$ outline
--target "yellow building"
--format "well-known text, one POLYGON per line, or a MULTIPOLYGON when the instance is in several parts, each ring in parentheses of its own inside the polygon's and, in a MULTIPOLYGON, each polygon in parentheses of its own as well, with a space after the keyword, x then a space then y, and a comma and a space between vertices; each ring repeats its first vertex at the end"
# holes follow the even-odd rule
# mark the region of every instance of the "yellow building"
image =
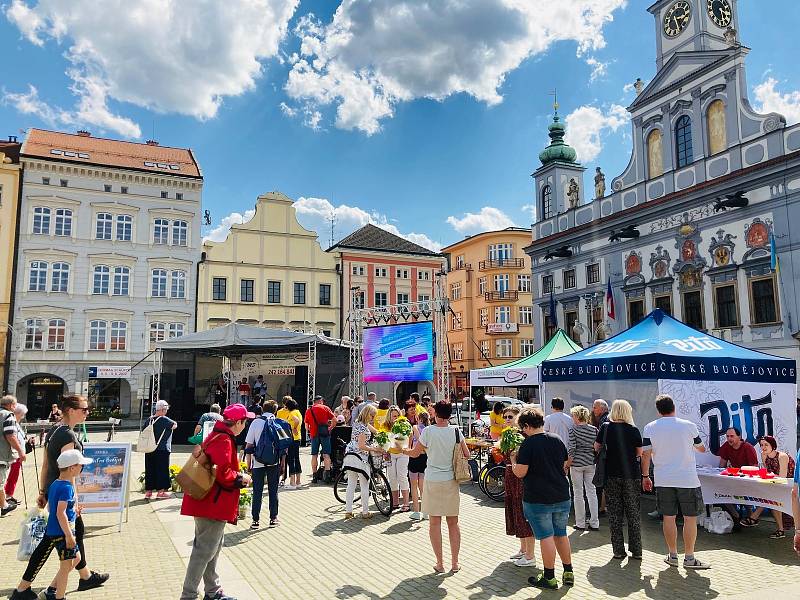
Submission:
POLYGON ((338 254, 323 252, 317 240, 317 234, 307 230, 298 223, 292 200, 278 192, 272 192, 258 197, 254 216, 246 223, 232 226, 225 242, 205 241, 198 276, 197 330, 201 331, 232 322, 336 335, 338 331, 340 289, 336 267, 338 254))
POLYGON ((12 341, 9 328, 13 307, 14 281, 20 181, 21 171, 19 155, 21 145, 13 135, 8 140, 0 142, 0 384, 3 390, 7 389, 8 375, 7 361, 10 354, 10 345, 12 341))
POLYGON ((451 363, 451 386, 459 396, 469 393, 469 372, 473 369, 500 365, 534 353, 530 259, 522 249, 531 243, 531 229, 513 228, 480 233, 444 248, 442 252, 449 255, 449 271, 446 278, 446 287, 452 310, 448 318, 447 332, 451 363))

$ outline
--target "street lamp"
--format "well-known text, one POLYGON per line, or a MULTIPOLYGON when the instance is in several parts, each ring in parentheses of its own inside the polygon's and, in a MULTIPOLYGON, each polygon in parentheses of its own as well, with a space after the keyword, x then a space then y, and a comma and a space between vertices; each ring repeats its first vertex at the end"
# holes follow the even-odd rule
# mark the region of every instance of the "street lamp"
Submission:
MULTIPOLYGON (((21 337, 19 333, 11 324, 4 321, 0 321, 0 326, 5 326, 7 330, 11 331, 12 341, 15 336, 17 340, 15 350, 15 358, 14 371, 17 375, 19 372, 19 357, 22 347, 22 341, 21 337)), ((8 373, 5 373, 5 380, 7 381, 2 382, 5 388, 9 377, 8 373)))

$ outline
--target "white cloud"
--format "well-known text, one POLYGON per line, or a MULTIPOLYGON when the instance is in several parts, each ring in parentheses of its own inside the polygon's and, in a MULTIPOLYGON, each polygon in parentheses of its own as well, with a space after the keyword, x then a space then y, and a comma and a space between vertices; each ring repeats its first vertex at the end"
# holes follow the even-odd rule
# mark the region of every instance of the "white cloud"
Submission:
POLYGON ((218 226, 212 229, 203 239, 203 241, 224 242, 232 225, 248 222, 255 214, 255 209, 249 209, 242 213, 234 212, 223 218, 218 226))
POLYGON ((443 245, 420 233, 403 233, 393 224, 389 220, 386 215, 376 212, 369 212, 359 207, 342 204, 335 206, 327 199, 310 197, 301 197, 294 204, 299 222, 306 228, 317 232, 323 246, 327 247, 330 240, 330 216, 335 214, 335 241, 339 240, 362 226, 370 223, 421 246, 436 251, 440 250, 443 245))
POLYGON ((40 0, 34 4, 24 0, 12 0, 4 14, 32 44, 41 45, 51 39, 66 46, 65 56, 70 63, 67 74, 74 81, 72 88, 78 99, 75 111, 58 111, 73 115, 82 124, 93 125, 131 137, 139 137, 138 128, 128 119, 113 114, 108 107, 107 99, 130 103, 160 112, 174 112, 202 119, 214 118, 226 96, 236 96, 253 89, 262 72, 262 61, 276 56, 299 0, 195 0, 190 4, 157 0, 106 0, 101 7, 95 0, 40 0))
POLYGON ((590 81, 594 82, 598 79, 607 75, 607 73, 609 62, 602 62, 598 60, 594 57, 590 57, 586 59, 586 64, 592 68, 592 72, 590 77, 590 81))
MULTIPOLYGON (((285 89, 288 95, 297 101, 336 107, 336 126, 343 129, 357 129, 370 135, 379 131, 381 120, 393 116, 397 103, 420 98, 442 100, 453 94, 466 93, 491 106, 503 101, 499 91, 507 75, 529 57, 544 53, 557 41, 576 41, 579 56, 604 47, 603 26, 612 19, 613 12, 626 4, 626 0, 455 0, 432 2, 428 0, 343 0, 329 24, 323 24, 312 15, 299 20, 296 33, 301 39, 300 53, 289 62, 293 64, 285 89)), ((603 66, 596 60, 593 68, 603 66)))
POLYGON ((501 210, 493 207, 486 206, 481 208, 480 213, 465 213, 462 217, 448 216, 446 222, 452 226, 458 233, 477 233, 487 231, 498 230, 514 226, 512 219, 501 210))
POLYGON ((592 106, 581 106, 565 117, 566 134, 565 139, 577 152, 579 162, 592 162, 601 152, 603 147, 602 136, 609 132, 615 132, 629 121, 629 114, 622 105, 612 104, 607 112, 592 106))
POLYGON ((781 93, 777 88, 778 82, 774 77, 769 77, 760 84, 754 87, 754 93, 756 100, 759 104, 755 107, 758 112, 765 113, 776 112, 786 117, 787 123, 792 124, 800 122, 800 91, 797 90, 785 93, 781 93))

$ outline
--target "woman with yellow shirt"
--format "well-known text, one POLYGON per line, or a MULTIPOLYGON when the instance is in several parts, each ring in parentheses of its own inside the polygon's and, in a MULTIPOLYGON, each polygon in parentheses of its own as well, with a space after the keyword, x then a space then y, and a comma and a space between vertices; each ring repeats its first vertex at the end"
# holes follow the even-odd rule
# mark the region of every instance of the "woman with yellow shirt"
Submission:
POLYGON ((386 425, 386 418, 390 405, 390 401, 386 398, 384 398, 379 401, 376 414, 373 423, 374 428, 379 432, 388 432, 389 428, 386 425))
POLYGON ((286 490, 293 490, 300 487, 301 466, 299 456, 303 418, 296 401, 289 396, 284 396, 285 408, 277 412, 286 411, 284 417, 278 417, 284 419, 290 424, 293 436, 293 440, 287 454, 287 466, 289 474, 290 483, 283 488, 286 490))
MULTIPOLYGON (((387 474, 392 492, 394 506, 400 506, 400 497, 402 492, 403 503, 400 510, 403 512, 409 512, 409 504, 410 484, 408 474, 409 456, 402 453, 402 449, 410 449, 411 435, 401 447, 394 445, 389 449, 390 459, 390 463, 387 468, 387 474)), ((385 422, 386 431, 390 431, 395 422, 403 414, 398 406, 391 406, 387 411, 385 422)))
POLYGON ((503 402, 499 401, 494 404, 494 405, 490 415, 490 436, 492 440, 499 440, 503 429, 505 426, 503 415, 503 413, 505 406, 503 402))

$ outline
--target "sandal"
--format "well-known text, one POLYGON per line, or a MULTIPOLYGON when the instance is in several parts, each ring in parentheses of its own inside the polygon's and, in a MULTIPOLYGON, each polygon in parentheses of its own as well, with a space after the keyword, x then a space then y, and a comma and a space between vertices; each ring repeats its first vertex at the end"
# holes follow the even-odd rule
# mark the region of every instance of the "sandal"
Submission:
POLYGON ((784 530, 780 529, 779 529, 770 535, 771 540, 772 539, 782 539, 786 537, 785 532, 784 530))
POLYGON ((745 518, 740 521, 740 525, 744 527, 753 527, 759 524, 759 519, 754 519, 750 517, 746 517, 748 518, 745 518))
POLYGON ((434 572, 438 574, 443 574, 445 571, 443 567, 439 568, 438 564, 433 567, 434 572))

